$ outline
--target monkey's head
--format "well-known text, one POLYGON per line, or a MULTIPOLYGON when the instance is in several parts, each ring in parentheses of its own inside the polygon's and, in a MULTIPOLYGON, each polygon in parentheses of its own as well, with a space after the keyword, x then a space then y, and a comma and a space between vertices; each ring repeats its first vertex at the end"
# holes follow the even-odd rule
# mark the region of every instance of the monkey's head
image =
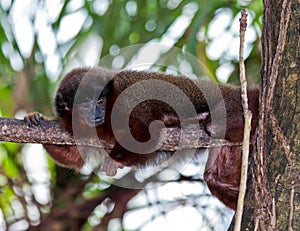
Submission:
POLYGON ((65 76, 61 82, 58 88, 55 99, 55 108, 58 118, 63 124, 68 131, 72 131, 72 118, 76 115, 76 122, 84 126, 94 127, 103 124, 105 120, 107 96, 113 89, 113 79, 114 72, 103 70, 105 69, 98 69, 80 68, 72 71, 65 76))

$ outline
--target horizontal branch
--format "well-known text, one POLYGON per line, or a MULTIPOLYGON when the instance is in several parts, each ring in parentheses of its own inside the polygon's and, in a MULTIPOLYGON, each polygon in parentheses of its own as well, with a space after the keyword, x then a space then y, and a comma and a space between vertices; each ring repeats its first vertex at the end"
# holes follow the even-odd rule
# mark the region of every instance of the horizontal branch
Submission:
MULTIPOLYGON (((23 120, 7 118, 0 118, 0 141, 22 143, 38 143, 43 144, 66 145, 80 145, 105 148, 106 149, 112 149, 111 145, 103 143, 100 146, 98 140, 80 140, 81 143, 76 142, 69 133, 62 129, 58 121, 52 120, 44 120, 40 121, 40 125, 29 127, 25 121, 23 120)), ((226 146, 234 146, 241 145, 241 143, 233 143, 220 139, 213 139, 207 135, 204 129, 198 126, 191 126, 183 132, 180 128, 165 128, 160 131, 160 140, 158 143, 159 150, 171 151, 194 148, 206 148, 226 146), (178 145, 180 142, 180 148, 178 145)))

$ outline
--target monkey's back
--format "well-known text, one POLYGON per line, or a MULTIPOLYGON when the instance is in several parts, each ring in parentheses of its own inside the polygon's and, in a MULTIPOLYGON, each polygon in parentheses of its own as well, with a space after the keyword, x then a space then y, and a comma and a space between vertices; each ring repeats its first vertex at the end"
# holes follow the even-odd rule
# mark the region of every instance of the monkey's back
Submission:
MULTIPOLYGON (((166 104, 168 100, 172 100, 176 103, 182 106, 186 106, 186 100, 188 99, 194 106, 196 112, 206 111, 209 107, 206 99, 210 100, 210 106, 213 106, 223 100, 223 96, 229 93, 239 95, 239 88, 224 84, 220 85, 208 80, 195 80, 182 76, 176 76, 168 74, 156 72, 148 72, 123 70, 114 76, 114 84, 117 96, 123 92, 128 91, 131 98, 125 100, 138 100, 139 96, 149 95, 158 100, 162 99, 166 104), (158 80, 163 82, 154 82, 153 85, 146 83, 150 80, 158 80), (141 93, 136 95, 136 89, 141 93), (179 93, 184 93, 185 98, 179 93), (175 91, 171 85, 177 88, 175 91), (134 85, 138 83, 142 83, 139 85, 134 85), (131 85, 132 89, 128 90, 131 85)), ((168 105, 161 103, 157 103, 157 109, 164 106, 164 110, 168 110, 168 105)))

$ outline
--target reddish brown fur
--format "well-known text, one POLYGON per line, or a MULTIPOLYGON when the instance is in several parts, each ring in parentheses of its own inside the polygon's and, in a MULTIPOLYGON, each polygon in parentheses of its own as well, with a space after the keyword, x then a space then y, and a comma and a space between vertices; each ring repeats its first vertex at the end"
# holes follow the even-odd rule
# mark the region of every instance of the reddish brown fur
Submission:
MULTIPOLYGON (((214 157, 214 152, 218 153, 217 158, 204 174, 204 178, 211 192, 227 206, 232 209, 236 209, 238 197, 240 180, 242 152, 242 147, 238 146, 231 147, 213 148, 209 150, 210 155, 214 157)), ((226 139, 233 142, 242 142, 243 140, 244 123, 242 105, 241 107, 240 95, 233 100, 231 100, 227 103, 226 98, 227 118, 227 128, 226 139)), ((253 114, 251 126, 251 142, 253 144, 256 127, 258 115, 259 92, 257 88, 248 89, 249 108, 253 114)), ((253 147, 251 144, 250 149, 250 153, 252 155, 253 147)))
POLYGON ((54 145, 44 145, 44 146, 47 151, 56 162, 63 166, 66 166, 73 169, 80 170, 82 167, 84 163, 84 162, 81 156, 78 151, 77 147, 75 146, 62 145, 58 146, 54 145))
MULTIPOLYGON (((56 101, 56 107, 58 120, 62 123, 63 127, 72 134, 72 111, 77 109, 73 107, 74 93, 83 77, 88 73, 97 77, 100 79, 108 76, 114 78, 114 89, 106 97, 107 103, 106 107, 105 122, 97 127, 97 132, 100 139, 115 145, 109 156, 123 166, 147 165, 152 163, 156 163, 155 159, 160 155, 159 152, 155 152, 143 155, 131 152, 122 147, 116 140, 111 128, 111 110, 115 101, 121 93, 131 85, 142 80, 157 79, 166 81, 178 87, 188 96, 195 107, 198 114, 209 112, 209 108, 203 95, 195 83, 199 84, 210 91, 213 97, 217 88, 220 88, 225 101, 227 122, 227 127, 225 137, 228 141, 239 142, 243 141, 243 129, 244 123, 241 103, 240 88, 229 86, 231 85, 215 85, 210 82, 201 80, 196 81, 183 77, 176 77, 169 75, 159 73, 137 72, 130 71, 112 72, 101 69, 76 69, 67 75, 63 80, 58 89, 62 97, 62 102, 56 101), (66 105, 65 110, 57 111, 57 103, 62 103, 58 106, 66 105)), ((210 152, 217 152, 219 153, 217 158, 205 173, 205 179, 212 193, 220 199, 224 204, 233 209, 237 208, 236 207, 240 175, 241 151, 241 147, 221 147, 223 148, 210 150, 210 152)), ((136 140, 142 142, 146 141, 150 138, 148 128, 149 124, 154 120, 161 120, 165 122, 165 126, 180 126, 179 121, 175 113, 171 107, 156 101, 150 100, 142 102, 139 106, 134 109, 131 115, 129 124, 132 134, 136 140)), ((78 169, 82 167, 83 162, 81 157, 75 147, 55 146, 47 145, 46 148, 50 155, 58 162, 66 166, 78 169)), ((251 138, 253 139, 255 127, 256 127, 258 110, 258 88, 249 89, 249 106, 253 113, 251 138)), ((210 128, 210 120, 209 115, 200 121, 212 135, 218 136, 217 132, 210 128)), ((87 88, 98 87, 101 89, 95 82, 87 82, 87 88)), ((126 136, 121 137, 126 143, 126 136)), ((78 125, 84 122, 77 120, 78 125)), ((214 107, 218 107, 217 101, 214 107)), ((84 123, 80 126, 86 126, 84 123)))

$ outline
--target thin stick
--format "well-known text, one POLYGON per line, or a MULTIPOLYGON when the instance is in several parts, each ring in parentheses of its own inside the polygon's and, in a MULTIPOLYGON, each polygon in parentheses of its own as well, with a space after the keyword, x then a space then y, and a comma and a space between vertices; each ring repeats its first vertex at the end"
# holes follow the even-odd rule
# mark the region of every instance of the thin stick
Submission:
POLYGON ((252 113, 248 108, 247 85, 246 77, 245 73, 244 56, 244 41, 245 33, 247 25, 247 14, 244 8, 241 13, 240 24, 240 49, 239 53, 240 53, 239 61, 240 71, 241 91, 242 103, 244 114, 245 123, 244 128, 244 133, 242 149, 242 157, 241 176, 238 201, 237 209, 235 217, 235 221, 234 230, 236 231, 240 231, 241 229, 242 214, 243 214, 244 199, 246 190, 247 181, 248 163, 249 152, 250 138, 251 125, 252 113))

